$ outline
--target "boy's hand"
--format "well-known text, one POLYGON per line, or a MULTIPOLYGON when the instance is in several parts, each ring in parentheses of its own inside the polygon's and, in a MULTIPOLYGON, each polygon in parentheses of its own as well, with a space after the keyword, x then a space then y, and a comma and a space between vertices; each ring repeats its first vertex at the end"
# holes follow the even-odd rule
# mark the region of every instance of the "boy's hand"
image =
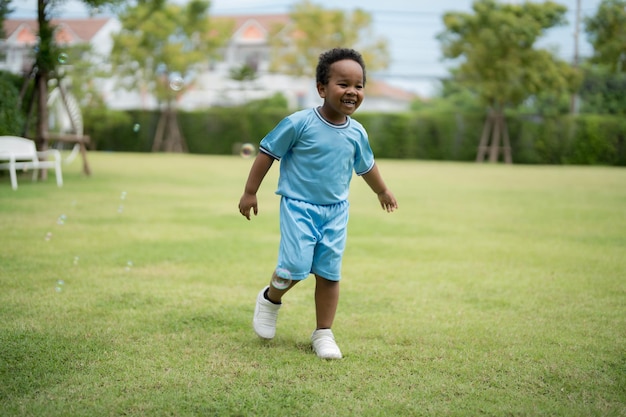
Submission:
POLYGON ((252 209, 255 216, 258 214, 257 198, 255 194, 250 194, 244 193, 241 198, 239 204, 239 210, 241 214, 249 220, 251 219, 250 213, 252 209))
POLYGON ((385 190, 377 194, 380 203, 382 208, 388 212, 392 212, 399 207, 398 206, 397 202, 392 192, 388 190, 385 190))

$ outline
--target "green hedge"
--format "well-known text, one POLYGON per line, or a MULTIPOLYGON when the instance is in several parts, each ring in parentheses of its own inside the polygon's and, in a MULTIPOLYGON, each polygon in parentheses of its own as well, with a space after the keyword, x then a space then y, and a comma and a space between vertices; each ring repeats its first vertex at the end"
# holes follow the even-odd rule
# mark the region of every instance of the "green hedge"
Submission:
MULTIPOLYGON (((525 164, 583 164, 626 165, 626 120, 618 116, 598 115, 585 115, 542 118, 535 116, 508 114, 507 121, 514 162, 525 164)), ((477 147, 485 119, 485 114, 437 113, 358 113, 354 117, 365 126, 369 134, 371 144, 377 158, 471 161, 475 160, 477 147)), ((239 145, 248 142, 256 145, 289 112, 284 110, 259 110, 240 108, 219 108, 198 112, 178 112, 179 126, 191 153, 210 154, 231 154, 237 151, 239 145)), ((159 117, 158 112, 123 112, 106 111, 102 112, 85 112, 85 129, 92 139, 92 148, 113 151, 150 152, 159 117)))
POLYGON ((371 145, 378 158, 386 158, 446 160, 473 160, 476 155, 476 148, 484 120, 484 116, 453 114, 368 114, 364 113, 354 117, 367 128, 370 139, 371 145))
POLYGON ((2 97, 2 103, 0 106, 0 135, 21 136, 24 123, 24 118, 18 105, 19 101, 19 91, 15 85, 15 77, 12 75, 4 72, 0 72, 0 97, 2 97))
POLYGON ((626 119, 619 116, 593 115, 579 115, 537 120, 518 118, 516 128, 514 132, 518 148, 514 150, 514 160, 521 163, 554 164, 581 164, 626 165, 626 119))

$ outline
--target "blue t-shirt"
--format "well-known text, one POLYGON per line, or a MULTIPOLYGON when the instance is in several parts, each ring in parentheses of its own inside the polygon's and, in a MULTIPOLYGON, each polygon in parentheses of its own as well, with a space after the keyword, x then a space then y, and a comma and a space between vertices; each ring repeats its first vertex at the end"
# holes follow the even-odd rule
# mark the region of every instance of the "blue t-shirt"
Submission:
POLYGON ((374 166, 374 157, 368 139, 367 133, 360 123, 348 117, 343 125, 335 125, 328 122, 320 115, 317 109, 307 109, 296 112, 282 120, 276 127, 263 138, 260 144, 260 150, 280 162, 280 176, 276 193, 286 197, 320 205, 333 204, 347 200, 353 171, 358 175, 367 174, 374 166))

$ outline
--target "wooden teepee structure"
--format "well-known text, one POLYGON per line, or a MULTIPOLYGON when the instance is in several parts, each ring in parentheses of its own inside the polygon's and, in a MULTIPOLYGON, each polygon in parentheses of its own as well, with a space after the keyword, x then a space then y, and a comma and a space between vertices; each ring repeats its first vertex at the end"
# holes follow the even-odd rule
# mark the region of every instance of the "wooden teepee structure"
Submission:
POLYGON ((157 152, 161 151, 165 152, 182 153, 187 153, 188 149, 186 143, 179 126, 175 105, 170 100, 161 114, 157 126, 152 148, 152 152, 157 152))
MULTIPOLYGON (((36 102, 39 112, 45 112, 45 117, 39 116, 37 129, 39 138, 39 146, 41 150, 47 149, 51 141, 74 144, 73 151, 65 162, 70 163, 79 151, 83 161, 83 172, 87 175, 91 175, 91 170, 87 158, 87 147, 91 138, 83 133, 83 125, 82 114, 75 98, 65 89, 62 78, 58 78, 58 84, 52 94, 48 94, 48 80, 39 74, 36 66, 33 67, 25 79, 20 95, 20 101, 24 100, 28 85, 32 78, 36 81, 30 97, 28 99, 28 114, 22 135, 26 136, 29 131, 31 118, 36 102), (51 104, 55 103, 57 94, 59 96, 62 110, 71 127, 64 131, 50 132, 48 124, 48 117, 51 104)), ((42 169, 42 178, 47 174, 42 169)))
POLYGON ((508 164, 512 164, 512 157, 510 140, 503 110, 501 109, 490 109, 487 118, 485 122, 480 141, 476 158, 476 162, 484 162, 488 154, 488 161, 494 163, 499 162, 500 155, 504 155, 504 161, 508 164))

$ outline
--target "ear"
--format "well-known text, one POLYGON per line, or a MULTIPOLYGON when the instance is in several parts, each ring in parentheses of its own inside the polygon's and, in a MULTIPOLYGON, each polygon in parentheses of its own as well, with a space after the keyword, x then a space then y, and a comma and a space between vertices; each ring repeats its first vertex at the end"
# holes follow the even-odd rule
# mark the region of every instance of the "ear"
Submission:
POLYGON ((321 98, 325 98, 326 96, 326 91, 325 84, 324 86, 321 82, 317 82, 317 89, 318 93, 321 98))

